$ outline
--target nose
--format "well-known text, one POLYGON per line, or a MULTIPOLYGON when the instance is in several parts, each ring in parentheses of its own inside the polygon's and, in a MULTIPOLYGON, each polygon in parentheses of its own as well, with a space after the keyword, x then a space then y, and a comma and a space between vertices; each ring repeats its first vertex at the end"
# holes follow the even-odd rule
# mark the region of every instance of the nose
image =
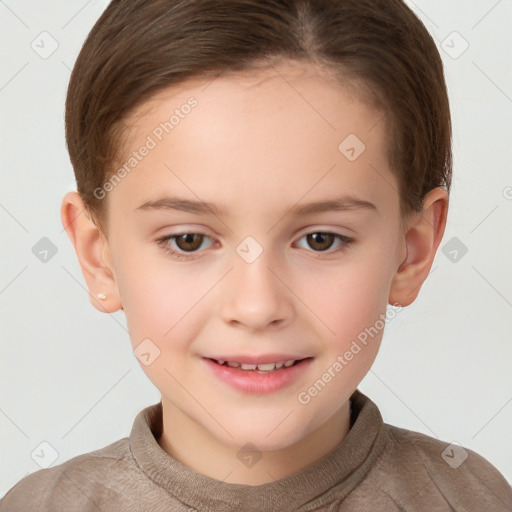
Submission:
POLYGON ((293 295, 283 282, 287 281, 280 276, 279 268, 274 262, 270 261, 270 254, 264 250, 260 257, 255 261, 248 263, 235 254, 234 267, 228 276, 226 285, 223 291, 221 314, 223 321, 233 326, 247 329, 254 332, 270 328, 281 328, 291 323, 295 313, 292 299, 293 295))

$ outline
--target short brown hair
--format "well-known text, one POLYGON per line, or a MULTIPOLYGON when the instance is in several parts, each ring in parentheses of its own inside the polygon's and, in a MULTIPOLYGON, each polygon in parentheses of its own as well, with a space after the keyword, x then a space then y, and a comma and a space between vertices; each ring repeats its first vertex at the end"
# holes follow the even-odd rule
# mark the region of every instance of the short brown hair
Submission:
POLYGON ((66 103, 66 140, 80 195, 99 226, 107 234, 103 202, 93 193, 112 176, 123 135, 123 120, 138 106, 163 89, 193 78, 209 77, 224 72, 243 72, 279 58, 321 64, 340 78, 340 83, 359 83, 366 98, 385 112, 390 164, 398 179, 402 213, 420 211, 425 194, 437 186, 450 190, 452 166, 450 110, 441 57, 432 38, 422 23, 402 0, 113 0, 91 30, 76 61, 70 80, 66 103))

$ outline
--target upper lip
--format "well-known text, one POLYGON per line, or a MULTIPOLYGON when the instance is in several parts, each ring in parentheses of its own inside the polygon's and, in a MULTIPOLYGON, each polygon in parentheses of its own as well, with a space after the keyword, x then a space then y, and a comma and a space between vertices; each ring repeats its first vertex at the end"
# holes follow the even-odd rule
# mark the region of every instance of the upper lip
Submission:
POLYGON ((260 354, 262 355, 233 354, 235 355, 209 356, 205 358, 217 360, 237 362, 244 364, 265 364, 292 360, 296 361, 307 358, 308 356, 285 354, 260 354))

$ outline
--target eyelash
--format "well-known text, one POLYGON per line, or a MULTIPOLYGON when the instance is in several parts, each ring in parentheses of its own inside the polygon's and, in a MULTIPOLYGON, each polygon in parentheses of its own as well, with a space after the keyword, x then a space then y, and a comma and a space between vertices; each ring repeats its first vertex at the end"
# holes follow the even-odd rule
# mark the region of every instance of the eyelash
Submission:
MULTIPOLYGON (((181 260, 190 259, 194 257, 193 255, 201 251, 198 250, 187 253, 180 252, 172 249, 169 246, 169 241, 174 240, 184 235, 201 235, 207 238, 212 238, 203 233, 185 232, 163 237, 156 241, 159 246, 164 250, 166 254, 181 260)), ((341 245, 336 249, 332 250, 328 249, 324 251, 310 251, 321 255, 326 254, 331 255, 340 253, 348 249, 354 240, 342 234, 326 231, 312 231, 302 236, 299 240, 313 234, 333 235, 336 238, 341 241, 341 245)))

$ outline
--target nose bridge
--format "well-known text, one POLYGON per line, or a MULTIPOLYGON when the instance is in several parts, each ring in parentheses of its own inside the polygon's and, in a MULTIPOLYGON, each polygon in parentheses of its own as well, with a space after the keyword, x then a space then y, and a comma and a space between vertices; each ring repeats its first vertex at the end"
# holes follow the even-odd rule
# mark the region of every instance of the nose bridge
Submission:
POLYGON ((244 325, 252 330, 260 329, 272 324, 283 324, 290 320, 293 310, 289 295, 286 288, 274 274, 272 254, 274 254, 273 250, 263 246, 252 236, 247 236, 236 248, 233 263, 234 267, 230 275, 230 285, 222 298, 222 317, 227 323, 244 325))

